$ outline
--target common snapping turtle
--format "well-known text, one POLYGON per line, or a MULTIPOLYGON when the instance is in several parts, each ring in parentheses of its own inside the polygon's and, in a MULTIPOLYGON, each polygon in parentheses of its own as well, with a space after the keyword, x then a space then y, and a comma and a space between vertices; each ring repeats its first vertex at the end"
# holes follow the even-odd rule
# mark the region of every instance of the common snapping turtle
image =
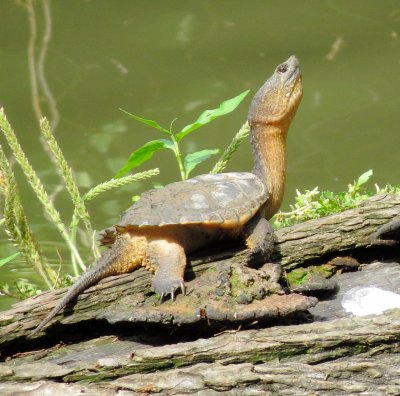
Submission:
POLYGON ((83 290, 105 277, 128 272, 143 266, 155 273, 152 289, 162 297, 170 293, 172 300, 177 289, 185 290, 183 278, 187 260, 186 255, 207 245, 226 239, 243 239, 250 250, 249 262, 260 263, 267 260, 273 249, 273 232, 268 220, 279 209, 284 191, 286 164, 286 138, 289 126, 300 102, 302 94, 301 76, 296 56, 291 56, 287 61, 278 66, 273 74, 258 91, 251 104, 248 117, 251 128, 251 141, 254 159, 253 173, 230 173, 201 175, 188 180, 170 184, 163 188, 143 193, 139 201, 130 207, 123 215, 119 223, 111 231, 107 231, 105 238, 111 246, 100 258, 69 290, 59 303, 31 334, 38 332, 63 308, 83 290))

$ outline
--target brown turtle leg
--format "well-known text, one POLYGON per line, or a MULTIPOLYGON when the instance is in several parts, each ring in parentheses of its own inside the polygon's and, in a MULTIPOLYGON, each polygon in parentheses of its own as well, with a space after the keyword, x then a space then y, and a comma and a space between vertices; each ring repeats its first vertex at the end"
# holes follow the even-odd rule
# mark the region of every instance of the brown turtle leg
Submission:
POLYGON ((264 263, 269 259, 273 250, 274 242, 274 236, 272 227, 268 221, 260 215, 256 215, 245 225, 242 234, 245 241, 246 245, 250 250, 250 254, 248 257, 248 265, 256 265, 264 263))
POLYGON ((147 259, 153 268, 154 266, 155 274, 152 285, 153 291, 160 295, 162 300, 164 296, 170 294, 173 301, 175 293, 176 289, 181 289, 182 293, 185 293, 185 289, 183 277, 186 265, 186 256, 183 247, 179 244, 175 242, 162 239, 163 240, 153 240, 148 244, 146 261, 147 259))

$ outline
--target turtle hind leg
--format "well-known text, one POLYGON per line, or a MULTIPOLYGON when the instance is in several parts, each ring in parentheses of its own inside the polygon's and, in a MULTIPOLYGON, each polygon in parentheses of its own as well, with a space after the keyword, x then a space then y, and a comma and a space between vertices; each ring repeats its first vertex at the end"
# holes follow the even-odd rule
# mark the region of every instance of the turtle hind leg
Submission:
POLYGON ((251 250, 247 260, 248 264, 252 266, 265 263, 270 257, 272 253, 274 245, 274 233, 271 224, 265 218, 258 214, 247 223, 245 225, 242 232, 242 236, 245 240, 246 246, 251 250))
POLYGON ((160 295, 162 301, 164 296, 171 295, 171 299, 174 300, 175 292, 180 289, 184 295, 185 291, 185 288, 183 279, 186 265, 186 256, 183 247, 175 241, 161 239, 152 241, 148 244, 146 260, 154 270, 155 273, 152 285, 153 291, 160 295))

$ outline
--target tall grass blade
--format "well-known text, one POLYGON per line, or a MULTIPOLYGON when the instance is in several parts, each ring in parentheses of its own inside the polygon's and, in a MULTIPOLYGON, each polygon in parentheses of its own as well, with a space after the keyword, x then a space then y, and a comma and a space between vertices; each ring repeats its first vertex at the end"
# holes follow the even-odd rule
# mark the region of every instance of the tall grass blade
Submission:
POLYGON ((93 232, 88 211, 87 210, 84 201, 81 196, 73 175, 72 169, 69 166, 53 134, 52 134, 49 122, 45 117, 40 120, 40 128, 43 136, 51 151, 51 155, 52 155, 58 168, 58 170, 64 181, 68 192, 79 216, 83 221, 85 227, 90 235, 93 232))
POLYGON ((226 168, 227 164, 234 154, 239 148, 241 143, 249 136, 250 131, 250 127, 247 121, 240 129, 236 134, 231 142, 224 152, 219 160, 211 171, 212 174, 219 173, 223 171, 226 168))
MULTIPOLYGON (((72 252, 74 255, 81 269, 85 270, 86 268, 76 248, 71 239, 68 231, 61 219, 59 212, 55 208, 53 203, 48 196, 41 181, 34 171, 21 147, 13 130, 7 119, 3 107, 0 110, 0 128, 3 132, 10 147, 17 161, 21 167, 36 195, 44 207, 52 221, 56 226, 72 252)), ((78 269, 74 268, 75 275, 79 274, 78 269)))
POLYGON ((46 262, 28 224, 21 201, 14 175, 12 170, 1 146, 0 147, 0 191, 4 197, 4 225, 7 233, 12 241, 23 255, 26 262, 34 268, 40 275, 49 289, 53 288, 57 278, 56 274, 46 262))
POLYGON ((133 182, 150 178, 155 176, 159 174, 160 172, 158 168, 126 176, 116 179, 112 179, 108 181, 102 183, 94 187, 87 192, 83 197, 86 203, 91 200, 101 193, 109 190, 129 184, 133 182))

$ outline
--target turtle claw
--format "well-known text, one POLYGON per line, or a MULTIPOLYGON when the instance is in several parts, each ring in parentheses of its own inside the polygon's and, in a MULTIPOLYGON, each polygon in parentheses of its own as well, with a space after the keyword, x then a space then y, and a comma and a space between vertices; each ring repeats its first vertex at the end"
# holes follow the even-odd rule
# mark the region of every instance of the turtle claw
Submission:
POLYGON ((160 296, 160 303, 162 303, 165 296, 170 295, 173 302, 175 299, 176 292, 180 289, 183 295, 185 294, 185 287, 184 283, 182 279, 163 279, 155 277, 153 281, 152 290, 160 296))
POLYGON ((183 295, 184 295, 186 294, 186 290, 184 282, 181 280, 180 283, 179 288, 180 288, 183 295))

